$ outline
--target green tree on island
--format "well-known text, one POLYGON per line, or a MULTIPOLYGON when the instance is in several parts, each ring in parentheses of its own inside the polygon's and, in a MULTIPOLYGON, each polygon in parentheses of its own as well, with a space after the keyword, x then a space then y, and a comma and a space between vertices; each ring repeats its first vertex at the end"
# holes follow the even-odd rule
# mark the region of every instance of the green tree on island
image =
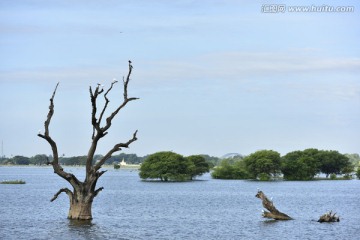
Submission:
POLYGON ((307 149, 303 151, 297 151, 291 152, 282 157, 281 166, 281 170, 286 180, 312 180, 316 174, 321 173, 319 172, 325 173, 327 178, 331 174, 345 174, 349 179, 350 173, 354 170, 349 160, 345 155, 341 154, 337 151, 329 151, 314 149, 307 149))
POLYGON ((276 177, 280 172, 280 155, 278 152, 271 150, 260 150, 256 152, 255 152, 244 158, 245 167, 251 179, 268 180, 272 179, 270 178, 272 177, 276 177))
POLYGON ((49 160, 47 156, 48 155, 42 154, 38 154, 30 158, 30 163, 36 165, 46 165, 49 160))
MULTIPOLYGON (((231 158, 222 160, 219 166, 215 167, 211 175, 214 179, 251 179, 268 180, 282 173, 285 180, 310 180, 314 179, 315 175, 321 173, 328 175, 332 174, 336 180, 336 174, 343 174, 345 179, 351 179, 354 168, 353 162, 357 163, 357 154, 350 154, 355 159, 351 162, 348 156, 341 154, 337 151, 332 151, 320 150, 313 148, 312 148, 301 151, 293 151, 280 158, 280 154, 271 150, 262 150, 251 154, 243 159, 235 159, 231 158)), ((357 175, 360 176, 359 169, 357 175)))
POLYGON ((318 149, 308 149, 303 151, 294 151, 287 154, 281 158, 281 169, 283 176, 285 180, 309 180, 313 179, 316 174, 320 172, 320 162, 316 156, 318 153, 318 149))
POLYGON ((345 155, 349 160, 353 166, 359 166, 360 164, 360 155, 356 153, 352 153, 354 154, 345 154, 345 155))
POLYGON ((192 172, 190 172, 190 179, 192 180, 194 177, 203 175, 205 173, 209 172, 210 168, 209 164, 208 164, 203 156, 199 155, 193 155, 191 156, 185 157, 193 163, 195 167, 193 169, 192 167, 192 172))
POLYGON ((29 165, 30 163, 30 159, 28 157, 22 156, 15 156, 11 159, 14 164, 23 165, 29 165))
POLYGON ((356 172, 356 175, 359 180, 360 180, 360 168, 359 166, 356 172))
POLYGON ((147 157, 142 164, 140 168, 139 176, 143 179, 158 179, 162 181, 183 181, 192 180, 196 176, 202 175, 204 173, 209 171, 209 166, 204 163, 205 160, 200 156, 196 156, 184 157, 182 155, 172 152, 157 152, 147 157))
POLYGON ((212 168, 217 165, 219 164, 220 160, 220 158, 212 156, 205 154, 203 154, 199 156, 202 156, 209 165, 210 168, 212 168))
POLYGON ((216 179, 247 179, 249 178, 249 174, 247 172, 245 168, 245 164, 243 160, 244 159, 238 159, 237 161, 233 161, 233 159, 223 159, 220 164, 220 165, 215 168, 211 174, 212 177, 216 179))
POLYGON ((318 155, 317 156, 319 159, 321 164, 320 167, 320 171, 325 174, 327 178, 330 174, 337 174, 348 173, 350 168, 353 169, 349 160, 349 158, 342 154, 337 151, 319 151, 318 155))

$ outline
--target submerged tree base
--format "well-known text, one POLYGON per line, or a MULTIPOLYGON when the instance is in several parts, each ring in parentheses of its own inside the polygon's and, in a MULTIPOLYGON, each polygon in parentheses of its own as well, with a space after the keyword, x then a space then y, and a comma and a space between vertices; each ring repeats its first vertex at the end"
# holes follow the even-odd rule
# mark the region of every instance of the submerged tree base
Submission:
POLYGON ((68 217, 68 219, 77 220, 92 220, 92 204, 90 203, 82 203, 78 202, 76 203, 72 203, 70 206, 68 217))

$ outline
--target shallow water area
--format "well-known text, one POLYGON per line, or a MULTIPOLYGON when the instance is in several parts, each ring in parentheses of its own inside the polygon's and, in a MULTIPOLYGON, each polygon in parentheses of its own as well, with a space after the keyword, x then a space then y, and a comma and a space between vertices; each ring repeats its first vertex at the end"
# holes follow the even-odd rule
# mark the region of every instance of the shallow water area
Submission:
MULTIPOLYGON (((66 194, 61 194, 55 202, 49 202, 53 195, 61 188, 70 187, 68 183, 56 175, 50 167, 10 167, 0 166, 0 180, 23 179, 27 184, 17 185, 0 184, 0 239, 198 239, 358 239, 360 227, 360 209, 358 204, 360 193, 360 180, 295 182, 285 181, 267 182, 232 180, 214 180, 207 174, 198 179, 202 181, 168 183, 158 182, 145 182, 140 180, 137 170, 125 169, 115 170, 110 168, 99 180, 98 187, 104 186, 104 190, 95 199, 93 205, 93 220, 86 223, 67 219, 69 200, 66 194), (261 217, 262 206, 260 199, 254 197, 258 188, 270 197, 273 197, 273 202, 278 209, 294 218, 290 221, 272 221, 261 217), (336 211, 340 217, 340 223, 322 224, 316 222, 320 215, 330 210, 336 211)), ((65 169, 82 179, 86 173, 83 167, 72 167, 65 169)))

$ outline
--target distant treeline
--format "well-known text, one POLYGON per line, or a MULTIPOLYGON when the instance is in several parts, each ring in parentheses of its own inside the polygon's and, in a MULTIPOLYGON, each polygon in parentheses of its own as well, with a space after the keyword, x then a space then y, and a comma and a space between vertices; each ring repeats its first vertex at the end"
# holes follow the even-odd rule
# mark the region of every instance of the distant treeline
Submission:
MULTIPOLYGON (((0 159, 0 164, 11 165, 11 164, 16 165, 45 165, 53 160, 53 157, 50 155, 42 154, 38 154, 32 157, 19 156, 15 156, 11 158, 4 158, 0 159)), ((121 154, 113 156, 106 161, 105 164, 114 164, 114 162, 121 162, 123 159, 126 163, 131 164, 139 164, 143 161, 144 157, 140 157, 135 154, 129 154, 121 153, 121 154)), ((85 156, 77 156, 67 157, 63 156, 58 158, 61 165, 85 165, 87 157, 85 156)), ((103 157, 102 155, 95 155, 94 162, 95 162, 103 157)))
MULTIPOLYGON (((350 154, 340 154, 335 151, 326 152, 324 156, 324 151, 313 149, 316 154, 311 154, 310 159, 309 158, 309 154, 303 154, 304 152, 298 151, 292 152, 280 157, 280 154, 276 152, 276 161, 279 161, 274 168, 273 164, 270 164, 271 173, 287 173, 293 170, 298 175, 301 173, 306 176, 312 177, 313 173, 326 172, 325 167, 324 166, 332 163, 338 167, 339 167, 339 161, 330 161, 331 156, 336 156, 341 158, 346 157, 345 161, 346 163, 340 172, 347 170, 352 171, 357 169, 360 164, 360 157, 358 153, 350 154), (323 166, 322 172, 320 169, 320 162, 323 166), (327 160, 328 164, 323 165, 326 158, 327 160), (306 173, 310 171, 310 175, 306 173), (311 160, 315 158, 312 162, 311 160)), ((262 176, 269 176, 269 171, 265 171, 265 166, 269 165, 269 161, 268 156, 261 156, 260 160, 248 162, 248 159, 255 155, 251 154, 248 156, 236 155, 226 158, 220 158, 204 154, 201 155, 204 158, 211 168, 217 167, 213 173, 213 178, 227 178, 231 179, 248 178, 249 169, 253 164, 248 164, 250 163, 258 163, 258 166, 254 165, 252 171, 256 171, 262 176), (248 165, 247 169, 245 166, 246 161, 248 165)), ((0 158, 0 165, 47 165, 48 161, 52 162, 52 155, 38 154, 32 157, 20 156, 18 155, 10 158, 4 157, 0 158)), ((141 164, 151 155, 141 156, 134 154, 121 153, 113 156, 104 163, 111 166, 115 163, 119 163, 123 160, 128 164, 141 164)), ((69 157, 61 156, 59 159, 61 165, 86 165, 86 156, 77 156, 69 157)), ((95 155, 94 162, 95 162, 103 157, 103 155, 95 155)), ((297 179, 306 178, 303 176, 296 176, 297 179)), ((270 153, 275 151, 269 150, 270 153)))
MULTIPOLYGON (((19 155, 9 158, 0 158, 0 164, 3 165, 47 165, 47 162, 51 162, 53 158, 51 155, 42 154, 38 154, 32 157, 20 156, 19 155)), ((112 164, 121 162, 123 160, 128 164, 140 164, 150 155, 142 156, 138 156, 135 154, 129 154, 122 153, 113 156, 106 161, 105 164, 112 165, 112 164)), ((67 157, 63 156, 59 158, 60 164, 65 165, 86 165, 86 156, 79 156, 67 157)), ((200 155, 204 157, 211 167, 218 165, 221 159, 216 157, 214 157, 207 155, 200 155)), ((103 157, 102 155, 95 155, 94 162, 95 162, 103 157)))

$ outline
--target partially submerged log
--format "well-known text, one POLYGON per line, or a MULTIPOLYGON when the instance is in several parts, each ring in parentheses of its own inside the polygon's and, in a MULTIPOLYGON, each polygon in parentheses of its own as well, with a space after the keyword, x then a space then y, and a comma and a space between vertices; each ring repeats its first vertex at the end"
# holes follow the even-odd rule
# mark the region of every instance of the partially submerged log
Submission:
POLYGON ((328 212, 330 213, 326 213, 319 218, 318 222, 322 223, 323 222, 339 222, 340 220, 340 219, 337 215, 336 217, 336 213, 332 214, 332 211, 328 212))
POLYGON ((258 192, 255 197, 259 198, 263 201, 262 202, 263 207, 267 209, 269 211, 264 211, 263 209, 263 213, 262 216, 266 218, 269 218, 277 220, 292 220, 292 218, 286 214, 279 211, 276 208, 273 204, 273 202, 266 197, 266 196, 262 191, 258 190, 258 192))

